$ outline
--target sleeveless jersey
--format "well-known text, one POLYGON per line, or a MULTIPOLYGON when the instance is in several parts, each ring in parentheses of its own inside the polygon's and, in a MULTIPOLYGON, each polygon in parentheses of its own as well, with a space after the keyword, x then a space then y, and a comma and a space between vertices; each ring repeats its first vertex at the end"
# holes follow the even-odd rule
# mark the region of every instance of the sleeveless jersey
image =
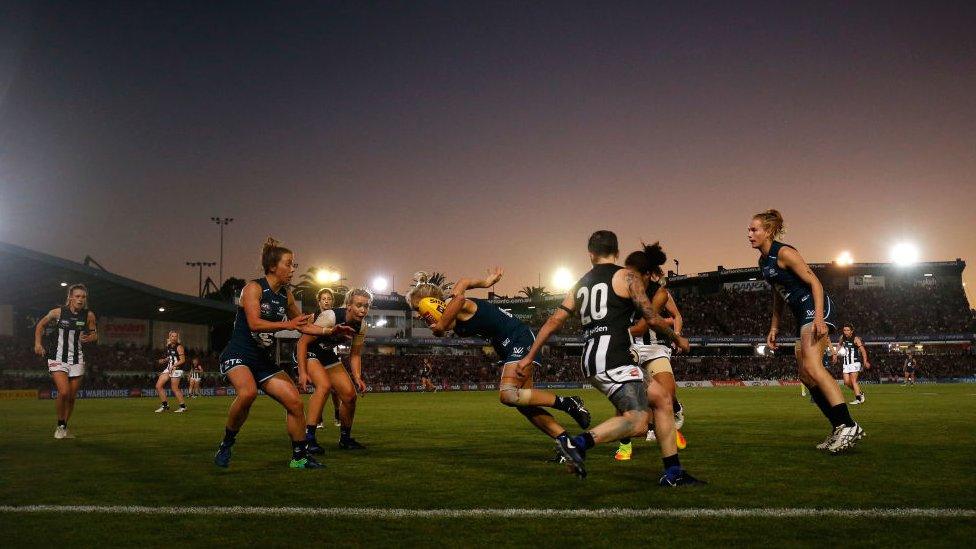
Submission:
MULTIPOLYGON (((633 337, 633 343, 638 344, 649 345, 658 343, 657 334, 649 328, 644 334, 633 337)), ((646 294, 649 300, 652 301, 656 293, 662 286, 661 282, 652 280, 648 282, 646 294)), ((639 322, 643 317, 642 312, 635 310, 631 322, 633 325, 639 322)))
POLYGON ((530 346, 534 338, 529 327, 504 310, 485 300, 476 298, 467 298, 476 304, 477 310, 471 318, 464 321, 457 319, 453 331, 458 337, 481 337, 489 340, 499 357, 503 359, 511 355, 510 350, 511 344, 517 340, 524 346, 526 342, 523 336, 527 334, 530 338, 526 343, 530 346))
MULTIPOLYGON (((248 349, 259 350, 266 354, 270 353, 275 341, 273 333, 265 332, 252 332, 249 327, 245 312, 243 307, 238 307, 231 338, 228 347, 239 346, 248 349)), ((254 280, 261 286, 262 292, 260 299, 260 319, 271 322, 282 322, 287 320, 288 297, 286 287, 282 286, 277 293, 273 291, 264 277, 254 280)))
POLYGON ((166 350, 167 368, 172 369, 179 361, 179 352, 178 350, 179 344, 174 344, 172 345, 167 345, 166 350))
MULTIPOLYGON (((347 310, 344 306, 325 310, 320 312, 316 317, 316 321, 320 326, 327 327, 342 325, 346 325, 352 327, 357 333, 359 338, 365 336, 366 330, 366 325, 364 322, 352 320, 346 320, 347 310), (330 314, 334 315, 335 324, 328 322, 322 325, 323 315, 327 316, 330 314)), ((325 335, 319 337, 310 345, 309 350, 313 352, 326 351, 333 351, 337 346, 348 343, 348 338, 336 335, 325 335)))
POLYGON ((590 377, 618 367, 634 364, 630 349, 632 342, 629 331, 636 308, 631 301, 620 297, 613 291, 612 282, 614 274, 623 267, 612 264, 600 264, 595 266, 577 282, 573 289, 578 311, 580 315, 585 345, 582 357, 582 365, 584 376, 590 377))
POLYGON ((844 364, 845 366, 849 366, 853 364, 862 362, 859 348, 855 344, 853 337, 850 341, 845 338, 843 342, 843 345, 846 351, 845 356, 843 356, 844 364))
MULTIPOLYGON (((777 263, 780 250, 785 247, 795 248, 774 240, 768 254, 760 257, 759 264, 763 278, 780 294, 795 317, 798 327, 803 325, 808 319, 812 320, 815 308, 811 287, 788 268, 780 268, 777 263)), ((824 290, 824 314, 825 318, 830 315, 829 307, 830 299, 824 290)))
POLYGON ((84 355, 80 338, 81 334, 87 330, 88 309, 83 309, 74 314, 68 306, 61 306, 60 311, 60 317, 57 321, 51 336, 52 340, 47 347, 47 359, 68 364, 82 364, 84 360, 84 355))

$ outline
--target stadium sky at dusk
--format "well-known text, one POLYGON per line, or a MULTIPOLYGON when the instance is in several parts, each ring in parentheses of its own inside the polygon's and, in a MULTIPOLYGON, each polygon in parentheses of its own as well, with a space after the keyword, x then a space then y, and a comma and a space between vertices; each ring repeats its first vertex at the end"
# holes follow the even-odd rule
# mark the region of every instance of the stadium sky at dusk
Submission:
POLYGON ((499 264, 508 270, 500 294, 549 280, 558 266, 580 275, 588 266, 584 242, 593 229, 613 229, 627 252, 644 240, 661 240, 684 273, 756 265, 744 231, 753 213, 774 206, 786 216, 787 237, 810 262, 828 261, 847 249, 856 261, 886 261, 895 242, 915 242, 924 261, 962 258, 971 264, 963 274, 972 305, 976 289, 976 7, 972 3, 917 3, 666 7, 504 3, 478 7, 458 3, 252 7, 179 4, 115 7, 94 3, 22 3, 0 9, 0 240, 79 261, 89 254, 112 272, 177 291, 195 293, 198 275, 184 262, 217 260, 218 232, 211 215, 236 218, 226 231, 224 275, 255 278, 261 241, 270 233, 295 250, 301 267, 335 266, 355 285, 378 275, 394 276, 401 291, 417 269, 440 270, 455 278, 499 264))

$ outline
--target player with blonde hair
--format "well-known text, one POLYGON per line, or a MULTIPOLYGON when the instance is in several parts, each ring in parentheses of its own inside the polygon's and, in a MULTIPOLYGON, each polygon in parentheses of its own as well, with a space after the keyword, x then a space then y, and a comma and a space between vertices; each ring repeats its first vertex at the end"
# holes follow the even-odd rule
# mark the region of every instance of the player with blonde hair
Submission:
POLYGON ((170 381, 170 386, 179 403, 179 407, 174 413, 184 413, 187 409, 183 393, 179 385, 183 374, 183 366, 186 361, 186 355, 184 347, 181 342, 179 332, 172 330, 168 332, 165 348, 166 352, 165 357, 157 361, 159 365, 166 365, 159 375, 155 387, 161 404, 154 413, 162 413, 170 410, 167 399, 166 382, 170 381))
POLYGON ((796 319, 798 339, 794 348, 800 379, 806 386, 816 404, 832 426, 832 432, 817 448, 836 453, 853 447, 864 435, 864 430, 852 419, 848 407, 834 378, 821 364, 825 349, 829 344, 829 330, 836 327, 830 322, 834 313, 832 303, 819 280, 794 247, 782 243, 777 240, 784 232, 784 219, 777 210, 770 209, 754 215, 747 229, 749 244, 760 253, 759 264, 763 278, 773 287, 773 307, 771 324, 766 343, 774 352, 778 347, 777 339, 783 310, 788 307, 796 319))
POLYGON ((408 303, 431 328, 435 335, 442 336, 450 330, 460 337, 481 337, 490 341, 498 357, 501 368, 499 388, 499 401, 506 406, 513 407, 538 429, 556 440, 567 439, 568 433, 545 408, 552 408, 568 413, 583 429, 590 425, 590 413, 579 396, 562 397, 548 391, 533 388, 532 372, 538 362, 532 361, 522 368, 517 368, 518 363, 527 353, 535 338, 530 328, 508 312, 483 299, 465 297, 465 291, 474 288, 490 288, 502 278, 504 272, 499 268, 488 270, 488 276, 482 279, 463 278, 451 287, 451 301, 444 304, 445 287, 431 283, 428 275, 422 272, 415 274, 415 284, 406 297, 408 303))

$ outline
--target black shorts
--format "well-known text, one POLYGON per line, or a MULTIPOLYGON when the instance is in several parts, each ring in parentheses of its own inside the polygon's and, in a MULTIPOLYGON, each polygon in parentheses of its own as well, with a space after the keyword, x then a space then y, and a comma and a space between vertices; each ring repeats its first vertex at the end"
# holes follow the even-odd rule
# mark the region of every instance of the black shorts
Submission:
POLYGON ((317 360, 323 367, 327 368, 341 364, 341 361, 334 349, 318 349, 312 350, 310 349, 307 354, 307 360, 317 360))

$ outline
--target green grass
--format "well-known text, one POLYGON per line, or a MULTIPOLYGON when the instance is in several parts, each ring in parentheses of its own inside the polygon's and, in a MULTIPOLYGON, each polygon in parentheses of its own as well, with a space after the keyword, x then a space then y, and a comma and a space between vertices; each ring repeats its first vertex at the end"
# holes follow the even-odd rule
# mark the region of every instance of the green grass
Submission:
MULTIPOLYGON (((685 467, 711 484, 700 488, 665 490, 654 486, 661 466, 657 449, 640 440, 632 462, 614 462, 611 445, 594 449, 588 457, 590 477, 583 483, 543 460, 552 455, 552 443, 528 425, 519 414, 498 404, 494 393, 372 394, 361 400, 354 435, 370 448, 363 453, 334 450, 335 427, 319 430, 320 442, 328 448, 325 471, 290 470, 286 467, 290 452, 280 406, 265 398, 259 399, 238 439, 231 469, 219 471, 210 460, 220 438, 229 398, 191 399, 189 414, 152 414, 156 403, 150 399, 79 400, 71 428, 76 440, 53 440, 53 402, 0 400, 0 504, 13 505, 281 506, 411 508, 709 508, 734 507, 872 508, 877 507, 976 508, 976 385, 926 385, 913 388, 868 386, 868 404, 851 409, 869 434, 853 453, 831 457, 813 449, 829 428, 816 409, 793 388, 683 389, 680 394, 687 410, 685 467)), ((564 546, 569 539, 590 546, 657 541, 668 546, 735 544, 958 546, 971 543, 976 531, 974 519, 793 518, 789 519, 405 519, 285 517, 83 515, 0 513, 0 542, 7 546, 42 545, 90 546, 95 544, 159 546, 179 544, 344 545, 503 545, 564 546)), ((597 421, 611 414, 609 402, 595 391, 582 391, 597 421)))

